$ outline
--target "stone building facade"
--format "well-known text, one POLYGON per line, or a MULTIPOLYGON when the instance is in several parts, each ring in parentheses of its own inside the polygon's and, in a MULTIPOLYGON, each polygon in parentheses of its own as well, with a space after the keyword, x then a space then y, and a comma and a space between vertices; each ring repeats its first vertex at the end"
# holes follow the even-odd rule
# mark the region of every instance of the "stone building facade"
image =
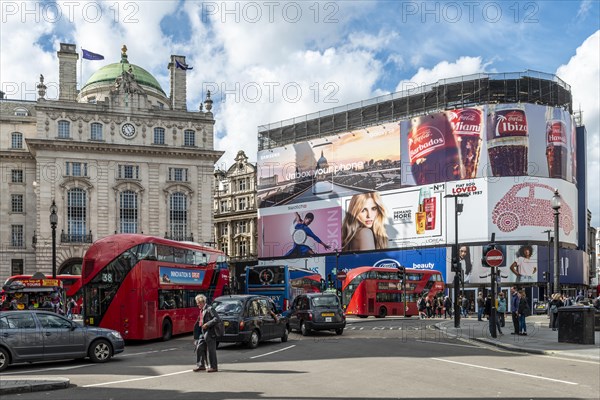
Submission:
POLYGON ((248 162, 248 158, 243 151, 239 151, 232 166, 226 170, 216 170, 215 175, 214 224, 214 236, 217 248, 229 255, 230 259, 231 275, 237 282, 232 282, 232 286, 241 289, 241 281, 240 277, 244 272, 246 265, 257 265, 257 241, 258 237, 257 226, 256 183, 257 170, 254 164, 248 162))
POLYGON ((214 165, 224 152, 214 151, 213 132, 215 122, 209 92, 197 111, 188 111, 186 104, 186 84, 185 57, 172 55, 168 67, 171 79, 169 97, 165 94, 157 80, 143 68, 129 62, 126 47, 121 48, 121 61, 99 68, 78 91, 76 85, 78 55, 75 44, 61 44, 58 52, 59 68, 59 95, 57 100, 46 100, 46 87, 40 75, 37 101, 0 99, 0 246, 0 281, 18 273, 32 274, 38 271, 52 275, 52 233, 49 221, 51 204, 56 202, 58 218, 56 234, 57 273, 78 273, 84 253, 93 241, 114 233, 141 233, 174 239, 207 242, 213 237, 213 183, 214 165))

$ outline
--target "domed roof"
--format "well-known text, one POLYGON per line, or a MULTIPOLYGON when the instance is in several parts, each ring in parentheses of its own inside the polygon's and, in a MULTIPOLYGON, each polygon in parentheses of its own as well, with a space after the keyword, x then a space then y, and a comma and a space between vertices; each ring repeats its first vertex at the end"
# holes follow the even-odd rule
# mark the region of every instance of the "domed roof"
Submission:
POLYGON ((166 97, 165 93, 156 79, 146 70, 134 64, 130 64, 128 61, 126 51, 126 47, 124 47, 121 60, 120 62, 107 65, 93 73, 82 88, 81 92, 94 87, 114 84, 115 80, 122 75, 124 71, 129 71, 130 67, 135 77, 135 80, 138 84, 148 86, 158 91, 166 97))

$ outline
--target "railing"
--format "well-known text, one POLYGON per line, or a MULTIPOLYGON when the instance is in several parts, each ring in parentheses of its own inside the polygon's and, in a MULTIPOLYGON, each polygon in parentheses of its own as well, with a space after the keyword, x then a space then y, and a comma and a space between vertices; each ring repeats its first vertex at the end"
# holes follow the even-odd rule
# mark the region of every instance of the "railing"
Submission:
POLYGON ((63 230, 60 237, 61 243, 92 243, 93 241, 93 237, 91 231, 87 234, 72 234, 64 233, 64 231, 63 230))

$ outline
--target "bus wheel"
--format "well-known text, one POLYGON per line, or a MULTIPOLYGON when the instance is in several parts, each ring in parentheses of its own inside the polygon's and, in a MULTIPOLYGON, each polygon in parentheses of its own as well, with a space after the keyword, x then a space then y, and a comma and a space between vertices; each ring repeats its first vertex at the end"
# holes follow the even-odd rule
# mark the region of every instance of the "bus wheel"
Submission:
POLYGON ((112 354, 112 350, 109 342, 103 339, 95 341, 89 349, 88 354, 92 362, 97 363, 102 363, 107 361, 111 358, 112 354))
POLYGON ((379 312, 377 316, 375 317, 380 318, 385 318, 387 314, 387 310, 386 308, 382 306, 379 310, 379 312))
POLYGON ((300 325, 300 331, 303 336, 306 336, 310 334, 310 328, 308 328, 304 322, 301 322, 300 325))
POLYGON ((171 339, 172 337, 172 323, 167 319, 163 321, 162 328, 162 339, 163 341, 167 341, 171 339))
POLYGON ((253 331, 252 331, 250 339, 248 343, 248 347, 251 349, 255 349, 258 346, 260 339, 259 333, 255 330, 253 331))

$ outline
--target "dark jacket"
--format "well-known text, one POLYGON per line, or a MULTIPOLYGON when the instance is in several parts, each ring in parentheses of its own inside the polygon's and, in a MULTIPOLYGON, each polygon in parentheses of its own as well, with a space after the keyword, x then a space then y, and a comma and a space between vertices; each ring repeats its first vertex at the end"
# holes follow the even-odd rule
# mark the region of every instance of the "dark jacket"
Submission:
POLYGON ((520 300, 517 294, 515 293, 511 298, 511 312, 513 313, 517 313, 518 311, 520 300))
POLYGON ((530 313, 530 308, 529 306, 526 298, 520 298, 518 308, 518 313, 520 314, 529 315, 530 313))
POLYGON ((563 307, 563 302, 560 300, 554 300, 554 299, 550 301, 549 305, 549 309, 551 309, 554 304, 557 308, 563 307))
POLYGON ((200 334, 203 333, 206 338, 207 335, 212 338, 216 338, 215 328, 214 328, 218 321, 218 316, 217 318, 216 313, 211 306, 206 305, 204 309, 199 313, 199 316, 194 326, 194 340, 198 340, 200 338, 200 334), (204 332, 200 326, 207 324, 207 328, 204 332), (202 320, 202 314, 204 310, 204 317, 202 320))

